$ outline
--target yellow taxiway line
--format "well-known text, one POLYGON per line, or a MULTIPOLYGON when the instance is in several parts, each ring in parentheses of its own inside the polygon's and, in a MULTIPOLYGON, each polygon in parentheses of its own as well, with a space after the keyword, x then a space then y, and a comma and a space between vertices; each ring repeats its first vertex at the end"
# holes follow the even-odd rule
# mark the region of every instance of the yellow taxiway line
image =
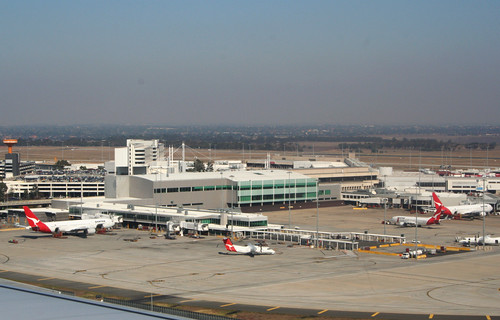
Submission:
POLYGON ((377 312, 373 314, 372 313, 371 317, 375 317, 381 312, 377 312))
POLYGON ((88 287, 88 289, 95 289, 104 287, 108 287, 105 285, 100 285, 96 286, 88 287))
POLYGON ((47 280, 56 279, 53 277, 48 277, 46 278, 42 278, 36 280, 38 281, 43 281, 47 280))
POLYGON ((0 231, 12 231, 19 230, 23 230, 26 228, 7 228, 5 229, 0 229, 0 231))
POLYGON ((324 310, 318 312, 317 314, 322 314, 328 311, 328 309, 324 309, 324 310))
POLYGON ((220 306, 221 308, 231 306, 237 304, 235 303, 227 303, 229 304, 225 304, 220 306))
POLYGON ((277 307, 273 307, 266 310, 266 311, 270 311, 280 308, 279 306, 275 306, 277 307))

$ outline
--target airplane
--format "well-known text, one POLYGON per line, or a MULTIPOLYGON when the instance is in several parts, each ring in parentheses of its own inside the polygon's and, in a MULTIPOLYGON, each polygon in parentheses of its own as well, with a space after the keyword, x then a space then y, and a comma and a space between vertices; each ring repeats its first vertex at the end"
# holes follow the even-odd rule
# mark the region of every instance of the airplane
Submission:
MULTIPOLYGON (((476 244, 481 245, 483 244, 483 237, 473 236, 475 237, 469 237, 461 238, 461 239, 457 237, 456 240, 457 242, 463 245, 467 245, 476 244)), ((491 237, 490 235, 486 235, 484 238, 485 238, 485 244, 488 245, 499 245, 500 243, 500 237, 491 237)))
POLYGON ((387 221, 390 224, 398 225, 404 227, 408 227, 417 225, 418 227, 427 226, 434 224, 439 224, 442 212, 442 211, 440 206, 436 211, 432 217, 428 218, 419 217, 403 216, 395 216, 391 218, 391 219, 387 221))
POLYGON ((78 233, 80 230, 86 236, 89 234, 95 234, 97 228, 110 228, 120 221, 121 217, 102 217, 93 219, 73 220, 50 222, 41 222, 38 218, 27 206, 23 206, 24 211, 29 224, 32 230, 44 233, 51 233, 54 235, 65 233, 78 233))
POLYGON ((235 254, 244 254, 248 255, 252 257, 255 255, 271 255, 276 254, 274 250, 264 246, 260 245, 255 245, 250 243, 246 246, 234 245, 230 239, 228 238, 223 238, 223 241, 225 245, 227 251, 228 251, 235 254))
POLYGON ((484 217, 487 212, 491 212, 493 209, 490 204, 476 204, 453 206, 445 207, 442 203, 438 196, 433 192, 432 196, 433 196, 434 203, 436 208, 441 207, 443 208, 443 214, 449 216, 457 215, 462 216, 467 216, 472 218, 475 216, 479 216, 484 217))

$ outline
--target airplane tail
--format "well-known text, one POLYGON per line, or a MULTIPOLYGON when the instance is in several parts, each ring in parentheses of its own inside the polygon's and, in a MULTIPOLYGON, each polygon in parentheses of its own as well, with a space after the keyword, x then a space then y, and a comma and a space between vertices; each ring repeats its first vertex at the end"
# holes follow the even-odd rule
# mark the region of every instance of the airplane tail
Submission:
POLYGON ((433 224, 438 224, 440 220, 442 213, 442 206, 439 206, 433 216, 429 219, 427 223, 428 225, 433 224))
POLYGON ((432 195, 434 203, 436 210, 438 209, 440 209, 438 208, 442 206, 442 203, 434 191, 432 194, 432 195))
POLYGON ((40 221, 36 215, 26 206, 23 206, 24 211, 29 224, 31 228, 35 231, 50 232, 50 230, 44 223, 40 221))
POLYGON ((236 252, 236 249, 235 249, 233 244, 231 240, 228 238, 223 238, 223 241, 225 245, 226 249, 227 250, 232 252, 236 252))
POLYGON ((443 205, 441 201, 438 197, 434 191, 432 194, 435 207, 437 211, 441 211, 442 213, 443 214, 451 216, 452 214, 450 210, 443 205))

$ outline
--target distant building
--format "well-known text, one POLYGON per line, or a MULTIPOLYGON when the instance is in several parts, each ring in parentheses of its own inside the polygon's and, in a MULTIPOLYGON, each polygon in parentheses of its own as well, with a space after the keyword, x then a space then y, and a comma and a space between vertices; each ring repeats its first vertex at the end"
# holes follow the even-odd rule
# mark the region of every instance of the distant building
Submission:
POLYGON ((147 174, 149 166, 153 162, 164 160, 164 147, 162 143, 159 143, 159 140, 148 140, 128 139, 126 147, 115 149, 114 173, 117 175, 136 175, 147 174))
POLYGON ((35 163, 30 161, 21 162, 19 153, 6 153, 5 156, 5 160, 0 161, 0 178, 4 179, 11 178, 30 173, 34 171, 35 167, 35 163))

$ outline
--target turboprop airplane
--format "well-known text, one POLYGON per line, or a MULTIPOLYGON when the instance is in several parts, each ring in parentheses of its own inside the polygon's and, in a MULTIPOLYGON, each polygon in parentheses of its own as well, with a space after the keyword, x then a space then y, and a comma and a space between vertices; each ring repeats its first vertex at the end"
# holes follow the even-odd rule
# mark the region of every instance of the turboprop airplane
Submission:
POLYGON ((494 208, 489 204, 476 204, 453 206, 448 207, 444 206, 438 196, 433 192, 432 196, 433 196, 434 203, 436 208, 441 207, 444 215, 452 216, 453 215, 467 216, 472 218, 478 216, 484 217, 487 212, 491 212, 494 208))
MULTIPOLYGON (((483 243, 483 237, 475 236, 474 237, 456 238, 456 241, 463 245, 469 245, 473 244, 482 245, 483 243)), ((491 235, 486 235, 484 244, 489 245, 499 245, 500 243, 500 237, 491 237, 491 235)))
POLYGON ((248 255, 252 257, 255 255, 271 255, 276 254, 274 250, 264 246, 260 245, 255 245, 250 243, 246 246, 234 245, 230 239, 228 238, 224 238, 223 241, 225 245, 226 250, 232 253, 237 254, 244 254, 248 255))
POLYGON ((418 227, 427 226, 434 224, 439 224, 442 212, 441 207, 439 207, 436 211, 432 217, 428 218, 419 217, 405 216, 395 216, 391 218, 387 223, 397 225, 404 227, 409 227, 417 225, 418 227))
POLYGON ((91 234, 95 234, 97 228, 110 228, 120 221, 120 217, 102 217, 93 219, 71 220, 51 222, 41 222, 35 214, 25 205, 23 208, 29 224, 32 230, 45 233, 51 233, 54 235, 65 233, 74 233, 83 232, 84 236, 91 234))

